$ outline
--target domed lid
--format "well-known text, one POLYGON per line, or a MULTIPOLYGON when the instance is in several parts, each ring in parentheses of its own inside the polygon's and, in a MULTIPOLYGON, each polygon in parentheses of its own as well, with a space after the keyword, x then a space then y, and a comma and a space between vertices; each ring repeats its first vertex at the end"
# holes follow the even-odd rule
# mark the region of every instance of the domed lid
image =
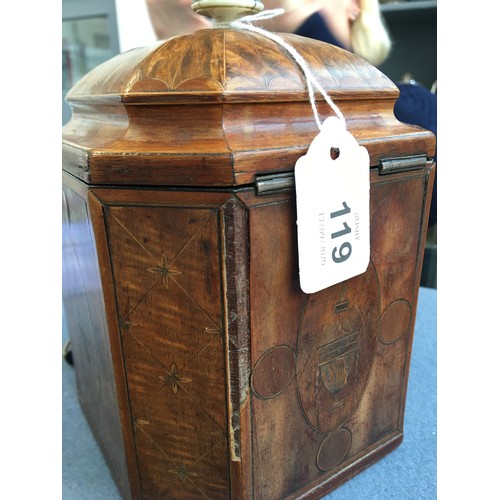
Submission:
MULTIPOLYGON (((64 127, 64 167, 87 182, 102 183, 184 185, 239 185, 253 182, 256 173, 292 171, 297 158, 303 154, 318 131, 313 115, 303 73, 291 55, 274 41, 258 33, 227 27, 216 27, 162 41, 152 46, 134 49, 116 56, 88 73, 69 91, 67 99, 73 110, 72 120, 64 127)), ((370 152, 373 166, 384 155, 424 153, 432 154, 432 134, 398 123, 392 112, 399 90, 389 79, 363 59, 332 45, 291 34, 280 34, 303 57, 315 77, 346 116, 348 129, 370 152)), ((334 113, 318 93, 318 108, 323 118, 334 113)))
MULTIPOLYGON (((81 79, 70 91, 67 98, 70 104, 91 97, 93 101, 112 102, 117 98, 124 103, 150 103, 239 102, 291 101, 308 101, 308 96, 302 71, 291 55, 284 50, 275 42, 257 33, 230 28, 214 28, 172 38, 151 47, 133 49, 117 56, 93 70, 81 79)), ((397 98, 398 88, 383 74, 364 60, 347 51, 325 43, 291 34, 280 34, 282 38, 300 53, 321 85, 334 99, 359 98, 366 94, 397 98)))

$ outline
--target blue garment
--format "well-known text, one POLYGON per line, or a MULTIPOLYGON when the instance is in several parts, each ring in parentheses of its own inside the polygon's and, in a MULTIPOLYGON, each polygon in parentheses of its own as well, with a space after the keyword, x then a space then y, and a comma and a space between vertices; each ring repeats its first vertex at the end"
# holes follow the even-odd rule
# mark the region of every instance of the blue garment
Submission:
MULTIPOLYGON (((394 114, 399 121, 410 124, 419 126, 432 132, 437 138, 437 95, 432 93, 427 89, 417 84, 401 83, 395 83, 400 91, 400 96, 395 103, 394 114)), ((306 37, 329 43, 344 49, 345 48, 330 31, 322 15, 318 11, 309 17, 294 33, 306 37)), ((436 176, 432 195, 431 208, 429 219, 429 225, 433 225, 437 220, 437 202, 436 198, 437 180, 436 176)))
MULTIPOLYGON (((395 83, 400 91, 400 96, 395 103, 394 114, 399 121, 410 124, 419 126, 432 132, 437 138, 437 95, 432 93, 427 89, 417 84, 403 83, 395 83)), ((429 219, 429 227, 437 222, 437 168, 431 199, 431 203, 429 219)), ((434 158, 437 166, 437 146, 434 158)))
POLYGON ((344 49, 346 49, 331 32, 323 17, 319 12, 316 12, 304 21, 304 22, 295 32, 295 34, 306 37, 329 43, 344 49))
POLYGON ((420 126, 432 132, 437 135, 437 95, 432 93, 427 89, 417 84, 395 82, 400 91, 400 95, 395 104, 394 113, 398 120, 403 122, 420 126))

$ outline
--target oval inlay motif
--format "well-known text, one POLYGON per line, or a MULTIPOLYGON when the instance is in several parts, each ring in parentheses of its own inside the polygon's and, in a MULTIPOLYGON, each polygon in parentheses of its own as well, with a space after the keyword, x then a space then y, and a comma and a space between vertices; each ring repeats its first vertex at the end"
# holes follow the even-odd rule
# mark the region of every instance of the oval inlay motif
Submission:
POLYGON ((371 262, 366 272, 349 280, 309 296, 302 320, 297 343, 297 375, 298 391, 304 415, 311 426, 319 432, 330 432, 340 427, 356 408, 366 385, 375 354, 375 347, 379 330, 380 291, 374 266, 371 262))
POLYGON ((391 303, 385 310, 382 315, 381 322, 381 330, 380 337, 382 342, 390 344, 401 338, 407 331, 410 322, 411 314, 411 307, 408 301, 400 299, 391 303))
POLYGON ((295 353, 292 348, 286 345, 280 345, 266 351, 257 362, 253 371, 251 378, 251 386, 254 393, 258 397, 266 399, 278 396, 282 392, 286 389, 291 382, 295 374, 295 353))
POLYGON ((351 445, 352 439, 351 433, 346 429, 338 429, 338 430, 328 435, 320 446, 317 456, 317 464, 318 468, 324 471, 330 470, 339 465, 343 461, 347 454, 351 445))

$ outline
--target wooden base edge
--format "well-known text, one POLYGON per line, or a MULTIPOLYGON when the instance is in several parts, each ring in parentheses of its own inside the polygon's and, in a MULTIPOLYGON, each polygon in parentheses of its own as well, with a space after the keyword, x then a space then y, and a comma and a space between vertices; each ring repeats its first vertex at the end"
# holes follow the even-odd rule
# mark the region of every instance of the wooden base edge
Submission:
POLYGON ((395 431, 386 437, 372 448, 368 453, 365 453, 361 456, 355 457, 346 465, 332 475, 325 479, 321 478, 314 483, 309 485, 288 497, 284 500, 315 500, 320 499, 327 494, 343 484, 348 480, 361 472, 379 460, 399 446, 403 439, 403 433, 400 431, 395 431))

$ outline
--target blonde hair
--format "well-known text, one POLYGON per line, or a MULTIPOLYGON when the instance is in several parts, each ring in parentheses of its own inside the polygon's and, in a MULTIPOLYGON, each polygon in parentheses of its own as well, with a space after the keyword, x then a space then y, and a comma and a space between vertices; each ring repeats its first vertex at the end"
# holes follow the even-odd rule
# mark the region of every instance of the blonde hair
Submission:
POLYGON ((360 14, 357 19, 353 22, 352 27, 351 39, 353 52, 362 57, 375 66, 382 64, 387 58, 391 49, 391 41, 380 12, 378 0, 360 0, 360 14))

